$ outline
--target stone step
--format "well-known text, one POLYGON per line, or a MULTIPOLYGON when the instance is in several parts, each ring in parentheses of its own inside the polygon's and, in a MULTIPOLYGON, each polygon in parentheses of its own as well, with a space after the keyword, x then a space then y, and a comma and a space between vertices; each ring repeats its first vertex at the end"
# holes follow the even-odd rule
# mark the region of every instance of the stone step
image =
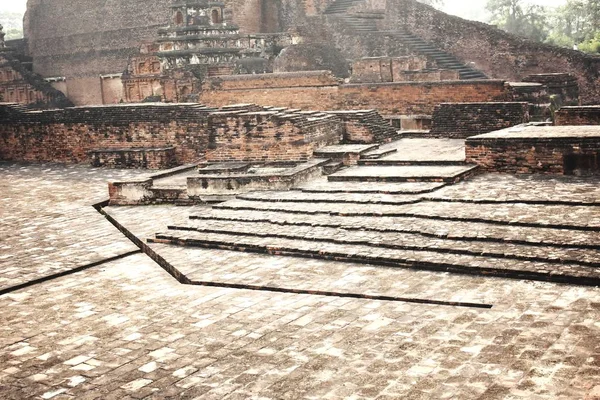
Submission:
POLYGON ((600 249, 554 248, 511 243, 468 240, 453 240, 423 236, 416 233, 388 232, 368 232, 338 228, 307 226, 282 225, 270 222, 252 222, 205 220, 191 220, 188 224, 169 226, 170 230, 192 231, 210 234, 244 235, 249 236, 318 241, 352 246, 355 245, 377 247, 389 249, 416 250, 423 250, 447 254, 461 254, 528 261, 578 265, 590 267, 600 267, 600 249))
POLYGON ((340 144, 336 145, 327 146, 320 148, 312 154, 316 157, 327 158, 340 159, 344 159, 348 157, 355 157, 357 160, 362 154, 376 149, 380 146, 376 144, 361 145, 357 144, 340 144))
POLYGON ((397 195, 393 194, 383 194, 341 193, 307 193, 299 191, 263 191, 249 193, 237 196, 237 199, 251 201, 290 203, 339 203, 372 204, 397 205, 414 203, 420 201, 420 195, 402 194, 397 195))
POLYGON ((600 231, 588 231, 559 229, 536 226, 532 227, 503 225, 493 223, 431 219, 420 217, 371 217, 353 216, 296 214, 283 211, 265 211, 225 210, 213 209, 201 214, 190 215, 191 220, 201 219, 230 221, 234 223, 239 222, 266 222, 284 225, 337 228, 367 232, 394 232, 418 234, 425 237, 469 241, 483 241, 488 242, 522 244, 533 246, 560 247, 591 249, 600 249, 600 231))
POLYGON ((322 170, 323 174, 328 175, 336 172, 342 168, 344 167, 344 163, 341 161, 336 161, 334 160, 322 166, 322 170))
POLYGON ((544 205, 536 205, 517 203, 506 203, 490 204, 451 202, 438 202, 422 201, 418 203, 397 205, 330 203, 320 203, 316 204, 296 202, 276 203, 265 201, 249 201, 237 199, 232 201, 214 206, 215 209, 261 211, 276 211, 308 215, 332 215, 366 217, 416 217, 433 220, 461 221, 491 223, 495 224, 586 231, 600 231, 600 214, 593 208, 586 206, 544 205))
POLYGON ((408 194, 429 193, 447 185, 445 183, 433 182, 402 182, 396 183, 374 182, 329 182, 326 177, 321 178, 296 187, 293 189, 308 193, 367 193, 374 194, 378 193, 385 194, 408 194))
POLYGON ((382 149, 380 148, 374 150, 366 152, 361 154, 360 159, 358 162, 360 164, 362 159, 363 160, 374 160, 379 159, 383 157, 397 152, 399 150, 395 148, 382 149))
POLYGON ((349 181, 356 182, 404 182, 419 181, 442 182, 457 182, 474 174, 477 168, 476 166, 454 165, 448 166, 359 166, 349 168, 328 176, 328 181, 333 182, 349 181))
POLYGON ((272 237, 262 237, 243 235, 211 234, 190 231, 172 231, 165 233, 157 233, 154 239, 148 239, 152 243, 160 243, 184 246, 232 250, 246 252, 261 253, 363 263, 395 267, 501 277, 516 279, 528 279, 586 285, 600 285, 600 269, 570 264, 556 265, 545 262, 523 261, 516 262, 510 259, 458 254, 442 254, 438 252, 394 249, 361 245, 347 245, 310 240, 288 239, 272 237))
POLYGON ((453 166, 462 165, 467 166, 470 165, 463 161, 437 160, 412 160, 390 159, 362 159, 357 162, 357 166, 453 166))

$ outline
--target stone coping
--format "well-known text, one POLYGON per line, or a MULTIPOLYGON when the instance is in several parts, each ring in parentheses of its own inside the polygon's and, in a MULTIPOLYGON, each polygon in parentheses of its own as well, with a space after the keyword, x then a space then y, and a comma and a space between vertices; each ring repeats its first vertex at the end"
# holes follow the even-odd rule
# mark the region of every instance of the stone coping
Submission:
POLYGON ((289 178, 306 170, 323 165, 329 162, 329 159, 313 159, 311 160, 300 164, 292 168, 287 169, 286 171, 274 174, 272 172, 268 173, 257 173, 229 174, 213 175, 215 174, 198 175, 198 177, 188 177, 188 181, 211 179, 209 180, 228 180, 232 179, 245 180, 270 180, 275 177, 284 178, 289 178))
POLYGON ((482 140, 530 140, 551 141, 565 139, 572 139, 585 140, 587 139, 600 140, 600 126, 596 125, 568 126, 535 126, 519 125, 514 127, 479 135, 468 137, 467 142, 482 140))

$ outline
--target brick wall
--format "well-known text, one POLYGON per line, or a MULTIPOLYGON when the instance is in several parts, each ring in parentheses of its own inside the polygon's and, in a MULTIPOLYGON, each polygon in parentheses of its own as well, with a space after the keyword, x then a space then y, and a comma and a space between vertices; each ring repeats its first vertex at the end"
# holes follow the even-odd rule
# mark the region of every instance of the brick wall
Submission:
POLYGON ((235 111, 231 112, 215 113, 209 117, 209 150, 205 159, 212 161, 256 161, 260 162, 275 161, 296 161, 309 159, 316 149, 325 145, 338 143, 342 135, 342 123, 336 118, 329 116, 325 116, 318 118, 294 115, 281 115, 275 112, 266 111, 245 113, 235 111))
POLYGON ((238 103, 252 103, 293 108, 329 110, 353 110, 376 109, 383 115, 407 114, 431 114, 435 106, 444 102, 492 102, 508 100, 509 93, 501 80, 445 81, 439 82, 413 82, 335 85, 318 83, 313 86, 294 86, 297 78, 294 73, 286 74, 278 74, 277 83, 268 82, 268 75, 252 75, 240 79, 222 80, 225 85, 236 82, 232 89, 220 89, 206 90, 200 96, 200 102, 217 107, 227 104, 238 103))
POLYGON ((0 106, 0 160, 50 161, 68 163, 80 163, 89 161, 88 152, 95 149, 154 148, 174 147, 178 164, 194 161, 204 154, 208 145, 207 116, 211 109, 203 109, 193 105, 150 105, 89 107, 75 108, 37 113, 14 112, 7 106, 0 106))
POLYGON ((555 113, 555 125, 600 125, 600 105, 595 106, 569 107, 562 108, 555 113))
POLYGON ((210 91, 229 90, 239 90, 275 88, 317 87, 336 86, 340 83, 329 71, 308 71, 304 72, 294 72, 265 74, 245 75, 237 75, 214 77, 207 79, 203 89, 210 91))
POLYGON ((529 127, 514 135, 506 134, 507 130, 492 133, 466 139, 466 161, 477 164, 482 168, 490 172, 582 175, 600 175, 600 128, 583 130, 571 127, 529 127), (536 134, 530 135, 526 133, 534 129, 536 134))
POLYGON ((343 133, 343 123, 335 116, 319 113, 291 113, 272 111, 250 104, 225 107, 220 111, 195 104, 152 104, 82 107, 40 112, 25 112, 16 104, 0 104, 0 160, 48 161, 66 163, 83 163, 91 160, 96 165, 155 168, 193 162, 204 157, 213 161, 245 160, 250 161, 288 161, 305 160, 311 157, 314 150, 325 145, 338 143, 343 133))
POLYGON ((503 102, 496 102, 494 103, 444 103, 435 107, 432 118, 432 127, 430 133, 432 135, 447 137, 458 137, 463 138, 475 135, 494 131, 529 122, 529 103, 503 102))
POLYGON ((174 167, 178 165, 174 147, 167 147, 165 148, 155 148, 151 149, 139 148, 92 150, 90 153, 91 165, 95 167, 124 168, 164 169, 174 167))

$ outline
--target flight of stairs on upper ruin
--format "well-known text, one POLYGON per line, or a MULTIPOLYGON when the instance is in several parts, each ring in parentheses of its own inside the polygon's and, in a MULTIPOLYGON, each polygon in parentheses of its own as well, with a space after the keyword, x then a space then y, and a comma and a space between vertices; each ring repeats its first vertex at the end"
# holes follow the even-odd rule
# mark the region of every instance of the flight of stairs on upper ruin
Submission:
POLYGON ((464 80, 475 79, 487 79, 488 77, 482 72, 464 64, 453 55, 440 49, 433 44, 403 29, 399 29, 391 31, 382 31, 377 28, 377 19, 382 19, 383 15, 377 15, 377 13, 368 13, 364 12, 355 14, 351 12, 351 8, 364 2, 364 0, 336 0, 326 9, 324 13, 338 19, 348 28, 352 31, 359 33, 372 33, 394 38, 412 52, 425 56, 436 64, 438 68, 458 71, 460 79, 464 80))
POLYGON ((444 69, 457 70, 461 79, 465 80, 470 79, 487 79, 488 77, 482 72, 464 64, 451 54, 441 50, 432 44, 415 35, 410 33, 405 30, 395 30, 397 31, 381 32, 387 35, 396 38, 410 49, 418 54, 423 55, 435 62, 440 69, 444 69))

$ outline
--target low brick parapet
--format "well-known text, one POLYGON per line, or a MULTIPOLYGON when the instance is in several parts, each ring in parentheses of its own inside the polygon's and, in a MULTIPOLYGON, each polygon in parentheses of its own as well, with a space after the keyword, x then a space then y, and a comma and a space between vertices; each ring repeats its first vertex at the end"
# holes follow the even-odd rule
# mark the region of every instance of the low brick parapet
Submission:
POLYGON ((592 106, 577 106, 563 107, 555 113, 555 124, 559 126, 572 125, 600 125, 600 105, 594 105, 592 106))

